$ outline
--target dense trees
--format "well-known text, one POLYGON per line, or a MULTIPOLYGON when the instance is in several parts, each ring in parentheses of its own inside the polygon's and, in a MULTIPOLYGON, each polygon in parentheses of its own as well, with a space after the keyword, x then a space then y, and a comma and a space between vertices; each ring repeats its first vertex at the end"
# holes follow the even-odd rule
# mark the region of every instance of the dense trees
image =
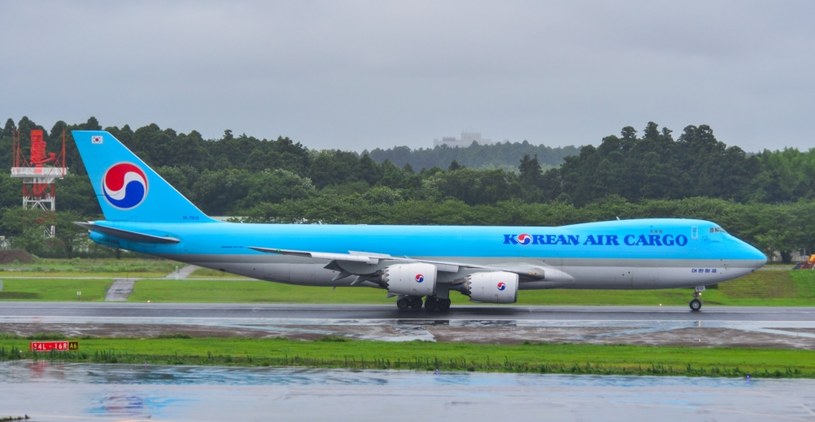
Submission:
POLYGON ((524 155, 535 156, 544 168, 553 168, 559 166, 565 157, 575 155, 578 151, 577 147, 571 146, 554 148, 541 145, 533 145, 526 141, 513 143, 507 141, 489 145, 480 145, 476 143, 467 148, 453 148, 445 145, 437 146, 433 148, 421 148, 413 150, 404 146, 384 150, 378 148, 369 152, 371 158, 378 162, 389 161, 399 166, 409 165, 416 170, 436 168, 448 168, 453 161, 465 167, 514 169, 517 165, 519 158, 524 155))
MULTIPOLYGON (((614 218, 673 216, 711 219, 768 251, 813 251, 815 235, 808 221, 815 213, 815 149, 804 152, 792 149, 751 154, 717 141, 709 125, 687 126, 675 140, 671 131, 650 121, 641 133, 628 125, 618 135, 606 136, 598 146, 575 147, 558 168, 552 165, 551 151, 522 143, 453 149, 443 147, 412 151, 405 147, 361 153, 335 150, 315 151, 287 138, 267 140, 225 131, 221 139, 204 140, 199 132, 181 133, 151 125, 132 130, 129 126, 107 128, 206 212, 213 215, 236 215, 259 221, 347 223, 550 225, 614 218), (515 154, 511 170, 487 161, 485 157, 507 159, 510 150, 515 154), (427 156, 439 159, 428 167, 427 156)), ((70 174, 59 183, 57 222, 98 217, 99 210, 72 141, 67 146, 70 174)), ((0 206, 4 211, 0 234, 15 238, 18 245, 29 248, 36 231, 25 232, 21 220, 38 222, 16 211, 20 203, 19 182, 0 172, 0 206)), ((11 136, 18 128, 26 146, 30 128, 43 128, 24 116, 18 123, 8 118, 0 134, 0 149, 11 152, 11 136)), ((59 121, 46 133, 51 146, 66 128, 100 129, 100 123, 93 118, 76 126, 59 121)), ((72 253, 70 235, 53 240, 51 247, 72 253)), ((10 167, 10 153, 2 153, 0 164, 10 167)))
POLYGON ((552 177, 561 182, 561 190, 548 190, 547 199, 553 199, 561 194, 566 194, 575 204, 584 205, 608 195, 618 195, 630 201, 637 201, 645 199, 678 199, 699 196, 719 198, 742 202, 752 199, 755 186, 753 178, 759 171, 760 162, 755 156, 748 156, 739 147, 729 147, 716 140, 711 129, 707 125, 686 127, 682 135, 675 141, 668 130, 659 131, 655 123, 650 122, 646 128, 643 137, 637 138, 634 128, 624 127, 620 137, 612 135, 604 138, 599 147, 584 146, 578 156, 568 157, 560 168, 552 170, 552 177))

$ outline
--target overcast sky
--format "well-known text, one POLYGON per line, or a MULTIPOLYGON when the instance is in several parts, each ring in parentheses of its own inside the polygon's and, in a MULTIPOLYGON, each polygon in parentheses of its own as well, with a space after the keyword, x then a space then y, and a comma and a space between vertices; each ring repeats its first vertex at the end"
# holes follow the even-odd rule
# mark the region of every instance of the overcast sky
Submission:
POLYGON ((103 126, 141 126, 152 123, 181 132, 200 131, 205 138, 220 138, 225 129, 261 138, 287 136, 309 148, 358 150, 397 146, 431 147, 434 138, 459 135, 463 130, 481 132, 485 138, 528 142, 553 146, 595 144, 629 124, 640 131, 649 120, 671 129, 677 137, 686 125, 710 124, 719 140, 751 152, 788 146, 806 150, 815 146, 811 128, 815 113, 815 1, 684 0, 568 1, 330 1, 0 1, 0 118, 17 120, 24 115, 49 129, 58 119, 77 124, 94 115, 103 126))

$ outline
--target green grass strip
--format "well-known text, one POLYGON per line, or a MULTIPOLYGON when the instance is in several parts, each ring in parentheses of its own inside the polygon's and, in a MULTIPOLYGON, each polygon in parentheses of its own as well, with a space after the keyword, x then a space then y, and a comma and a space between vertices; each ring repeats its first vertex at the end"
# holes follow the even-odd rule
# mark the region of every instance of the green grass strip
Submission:
POLYGON ((0 300, 43 301, 103 301, 109 288, 113 282, 112 278, 92 279, 74 279, 58 278, 34 279, 3 279, 3 288, 0 292, 0 300))
POLYGON ((84 258, 62 259, 46 259, 38 258, 30 263, 14 263, 0 264, 0 270, 11 273, 28 275, 43 274, 59 274, 74 275, 80 273, 92 274, 105 273, 119 274, 119 277, 124 277, 127 273, 138 274, 151 273, 165 275, 186 264, 162 259, 151 259, 129 258, 120 259, 110 258, 92 259, 84 258))
MULTIPOLYGON (((0 300, 87 301, 102 301, 113 278, 139 278, 128 300, 132 302, 186 302, 354 304, 394 304, 395 298, 387 299, 385 290, 362 287, 349 287, 331 288, 293 285, 247 279, 224 279, 229 275, 209 270, 197 271, 220 276, 210 279, 192 278, 184 280, 164 279, 165 275, 174 270, 178 265, 170 261, 154 260, 76 260, 82 264, 72 267, 74 259, 29 266, 44 265, 45 271, 31 271, 32 267, 0 267, 0 280, 4 281, 0 300), (154 272, 162 267, 167 273, 154 272)), ((806 270, 792 271, 775 269, 758 271, 739 279, 723 283, 704 292, 702 299, 708 305, 745 306, 815 306, 815 271, 806 270)), ((522 290, 518 296, 518 305, 601 305, 686 306, 692 295, 692 289, 638 290, 583 290, 554 289, 550 290, 522 290)), ((470 303, 467 297, 454 292, 451 296, 455 307, 470 303)))
POLYGON ((534 373, 652 375, 740 377, 749 374, 754 377, 793 378, 815 378, 815 351, 747 348, 695 348, 650 346, 559 344, 526 344, 504 345, 456 343, 358 341, 335 337, 312 341, 276 339, 205 338, 95 339, 79 339, 80 351, 39 353, 28 351, 29 340, 7 336, 0 339, 0 360, 27 359, 45 359, 71 362, 194 365, 277 366, 338 367, 356 369, 392 369, 534 373))

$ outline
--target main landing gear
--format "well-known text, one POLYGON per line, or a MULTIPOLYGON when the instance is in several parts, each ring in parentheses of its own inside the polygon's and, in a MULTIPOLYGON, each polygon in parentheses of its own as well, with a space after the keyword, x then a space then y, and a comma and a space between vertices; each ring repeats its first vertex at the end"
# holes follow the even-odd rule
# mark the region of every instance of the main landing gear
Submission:
POLYGON ((450 310, 451 300, 448 298, 439 298, 435 296, 427 296, 424 303, 426 311, 433 312, 446 312, 450 310))
POLYGON ((697 286, 694 291, 693 295, 693 299, 689 302, 689 306, 692 312, 696 312, 700 311, 702 306, 702 302, 700 299, 702 293, 705 289, 705 286, 697 286))
MULTIPOLYGON (((450 308, 451 302, 449 298, 439 298, 435 296, 427 296, 424 301, 424 308, 429 312, 447 312, 450 308)), ((422 298, 421 296, 402 296, 397 301, 397 306, 399 310, 404 310, 411 309, 419 311, 423 305, 422 298)))
POLYGON ((417 310, 421 309, 422 305, 422 298, 419 296, 402 296, 397 301, 397 306, 399 310, 413 309, 417 310))

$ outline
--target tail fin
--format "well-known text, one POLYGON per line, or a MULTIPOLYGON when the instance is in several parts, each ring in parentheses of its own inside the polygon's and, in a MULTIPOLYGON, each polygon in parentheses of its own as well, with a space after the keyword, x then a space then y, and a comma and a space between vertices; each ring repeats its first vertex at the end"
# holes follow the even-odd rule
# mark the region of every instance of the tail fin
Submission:
POLYGON ((106 221, 156 222, 206 222, 213 221, 112 135, 106 131, 90 131, 74 130, 72 133, 106 221))

